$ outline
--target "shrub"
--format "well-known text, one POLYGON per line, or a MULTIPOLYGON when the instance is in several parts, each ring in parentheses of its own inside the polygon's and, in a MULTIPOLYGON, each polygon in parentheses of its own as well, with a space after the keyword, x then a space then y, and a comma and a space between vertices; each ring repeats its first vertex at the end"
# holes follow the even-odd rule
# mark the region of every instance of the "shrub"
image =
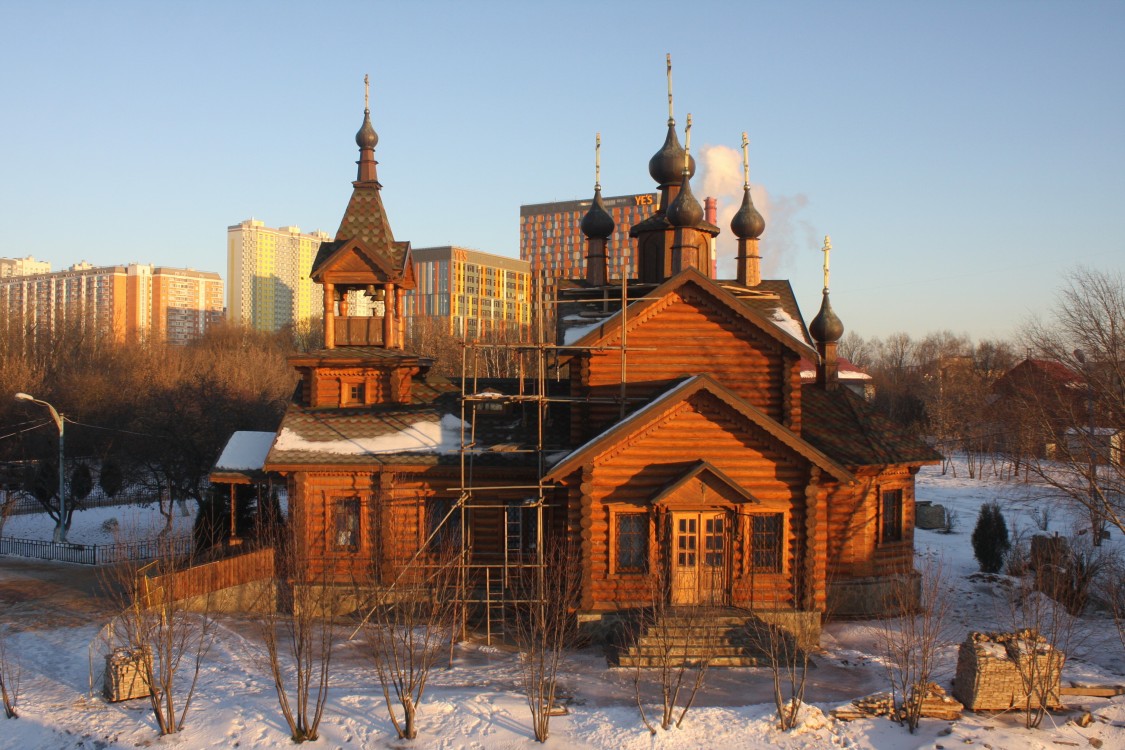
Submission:
POLYGON ((988 573, 998 573, 1002 568, 1005 556, 1009 550, 1011 545, 1006 523, 998 505, 994 503, 986 503, 981 507, 971 539, 975 557, 980 565, 980 571, 988 573))

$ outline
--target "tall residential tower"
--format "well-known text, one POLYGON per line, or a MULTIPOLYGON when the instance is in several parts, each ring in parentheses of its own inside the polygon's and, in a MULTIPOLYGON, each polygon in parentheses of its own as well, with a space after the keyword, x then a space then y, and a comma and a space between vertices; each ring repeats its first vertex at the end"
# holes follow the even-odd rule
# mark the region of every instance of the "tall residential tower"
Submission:
POLYGON ((289 324, 305 321, 320 311, 320 291, 308 276, 321 243, 332 239, 329 234, 321 231, 302 233, 297 225, 270 229, 261 221, 251 219, 228 227, 228 318, 234 322, 265 331, 275 331, 289 324))

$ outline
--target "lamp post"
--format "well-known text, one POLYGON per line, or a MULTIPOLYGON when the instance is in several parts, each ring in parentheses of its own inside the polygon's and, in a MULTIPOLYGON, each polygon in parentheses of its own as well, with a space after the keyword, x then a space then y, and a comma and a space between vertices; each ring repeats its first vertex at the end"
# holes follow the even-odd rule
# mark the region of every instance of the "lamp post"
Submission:
POLYGON ((27 401, 39 404, 47 408, 58 429, 59 515, 59 520, 54 533, 54 542, 59 543, 66 542, 66 528, 67 524, 65 490, 64 447, 64 419, 50 403, 35 398, 27 393, 20 392, 15 394, 16 400, 27 401))

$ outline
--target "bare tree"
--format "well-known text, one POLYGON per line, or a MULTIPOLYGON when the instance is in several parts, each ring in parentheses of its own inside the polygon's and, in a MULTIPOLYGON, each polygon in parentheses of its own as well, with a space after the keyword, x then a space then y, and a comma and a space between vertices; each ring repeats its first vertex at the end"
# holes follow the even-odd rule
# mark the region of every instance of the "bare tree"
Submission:
POLYGON ((516 608, 516 633, 522 659, 522 684, 531 714, 536 741, 545 742, 549 735, 549 723, 555 703, 560 661, 564 651, 572 644, 576 633, 575 612, 580 591, 579 580, 568 545, 557 540, 547 545, 542 566, 528 571, 518 590, 516 608))
MULTIPOLYGON (((793 611, 786 628, 757 616, 749 625, 750 641, 766 658, 771 675, 775 708, 780 730, 787 731, 797 726, 800 710, 803 705, 809 667, 812 665, 811 650, 819 635, 819 616, 815 621, 802 617, 802 613, 793 611)), ((779 599, 773 606, 774 612, 786 609, 779 599)))
POLYGON ((120 608, 119 614, 113 622, 115 639, 139 656, 141 673, 150 691, 150 706, 161 735, 174 734, 182 728, 193 698, 202 664, 213 641, 213 622, 207 614, 208 594, 192 585, 191 556, 176 555, 174 536, 160 537, 160 555, 148 564, 122 563, 105 570, 103 581, 115 597, 120 608), (189 599, 195 600, 189 609, 189 599))
POLYGON ((670 606, 668 598, 667 576, 663 573, 650 577, 650 605, 640 609, 625 637, 628 644, 637 655, 633 678, 635 699, 642 721, 651 734, 656 735, 656 728, 644 709, 644 687, 653 683, 658 690, 660 718, 658 723, 661 729, 680 727, 704 684, 705 676, 714 654, 710 641, 701 641, 698 654, 689 653, 680 634, 700 631, 708 619, 704 606, 694 605, 670 606))
POLYGON ((295 743, 318 740, 318 731, 328 696, 335 639, 334 618, 342 608, 343 598, 341 588, 326 579, 327 565, 314 565, 294 541, 287 528, 276 527, 271 538, 275 556, 275 577, 255 619, 265 647, 265 661, 277 695, 280 710, 295 743))
POLYGON ((906 576, 893 585, 888 600, 888 614, 880 621, 879 636, 895 706, 895 717, 913 733, 919 726, 923 704, 929 685, 936 673, 940 653, 950 640, 947 624, 952 598, 943 581, 943 566, 941 560, 929 560, 922 568, 918 577, 906 576))
POLYGON ((1059 690, 1061 673, 1067 653, 1077 644, 1080 635, 1079 618, 1070 612, 1067 607, 1034 588, 1034 582, 1025 578, 1011 593, 1009 614, 1012 636, 1005 645, 1022 681, 1026 728, 1037 728, 1051 709, 1061 704, 1059 690))
POLYGON ((17 656, 9 651, 7 640, 9 626, 0 624, 0 694, 6 718, 18 718, 16 708, 19 701, 20 689, 21 667, 17 656))
POLYGON ((1125 454, 1109 442, 1113 433, 1125 426, 1125 277, 1120 273, 1078 268, 1068 274, 1047 320, 1028 323, 1025 335, 1042 357, 1073 373, 1073 378, 1058 380, 1058 394, 1031 394, 1021 409, 1041 433, 1052 437, 1057 447, 1053 460, 1032 460, 1029 470, 1041 481, 1057 489, 1084 511, 1089 518, 1096 543, 1100 541, 1102 528, 1108 523, 1125 535, 1125 454))
POLYGON ((400 739, 417 738, 417 712, 423 700, 430 673, 445 648, 453 638, 456 619, 456 594, 457 556, 453 549, 414 559, 389 571, 390 585, 382 586, 374 574, 370 584, 362 589, 361 601, 368 602, 363 610, 366 614, 361 623, 369 656, 373 662, 382 690, 391 722, 400 739))
POLYGON ((1107 606, 1114 620, 1121 645, 1125 649, 1125 564, 1119 556, 1115 556, 1100 580, 1100 596, 1107 606))

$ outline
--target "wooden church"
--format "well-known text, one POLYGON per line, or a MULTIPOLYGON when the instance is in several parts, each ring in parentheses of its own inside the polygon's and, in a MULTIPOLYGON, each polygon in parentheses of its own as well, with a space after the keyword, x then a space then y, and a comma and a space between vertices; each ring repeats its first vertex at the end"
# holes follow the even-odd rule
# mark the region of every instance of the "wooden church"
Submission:
POLYGON ((511 380, 464 377, 459 384, 430 374, 427 358, 404 350, 403 294, 414 287, 410 244, 395 240, 381 198, 374 154, 377 139, 367 107, 356 140, 361 154, 353 193, 334 240, 321 245, 311 275, 324 289, 324 349, 291 358, 301 381, 269 451, 264 469, 287 477, 290 520, 309 575, 345 583, 369 574, 389 585, 409 566, 433 557, 439 548, 456 548, 470 599, 488 605, 511 595, 510 584, 523 565, 566 564, 580 580, 579 618, 592 622, 661 598, 670 606, 699 605, 863 616, 878 609, 889 584, 912 576, 915 473, 939 457, 916 436, 895 431, 837 379, 836 344, 844 329, 829 303, 826 238, 824 290, 820 310, 807 326, 788 282, 760 278, 758 244, 766 224, 751 200, 748 175, 742 204, 729 228, 738 239, 737 279, 713 279, 715 227, 691 191, 690 120, 683 148, 669 107, 666 141, 648 165, 661 197, 653 215, 631 228, 638 259, 638 279, 611 279, 607 249, 614 225, 596 184, 592 206, 581 225, 588 247, 585 277, 556 283, 539 298, 553 340, 530 347, 539 361, 511 380), (372 315, 353 316, 347 299, 359 293, 372 299, 372 315), (801 360, 817 362, 816 383, 801 384, 801 360), (563 564, 544 552, 563 541, 570 553, 563 564))

